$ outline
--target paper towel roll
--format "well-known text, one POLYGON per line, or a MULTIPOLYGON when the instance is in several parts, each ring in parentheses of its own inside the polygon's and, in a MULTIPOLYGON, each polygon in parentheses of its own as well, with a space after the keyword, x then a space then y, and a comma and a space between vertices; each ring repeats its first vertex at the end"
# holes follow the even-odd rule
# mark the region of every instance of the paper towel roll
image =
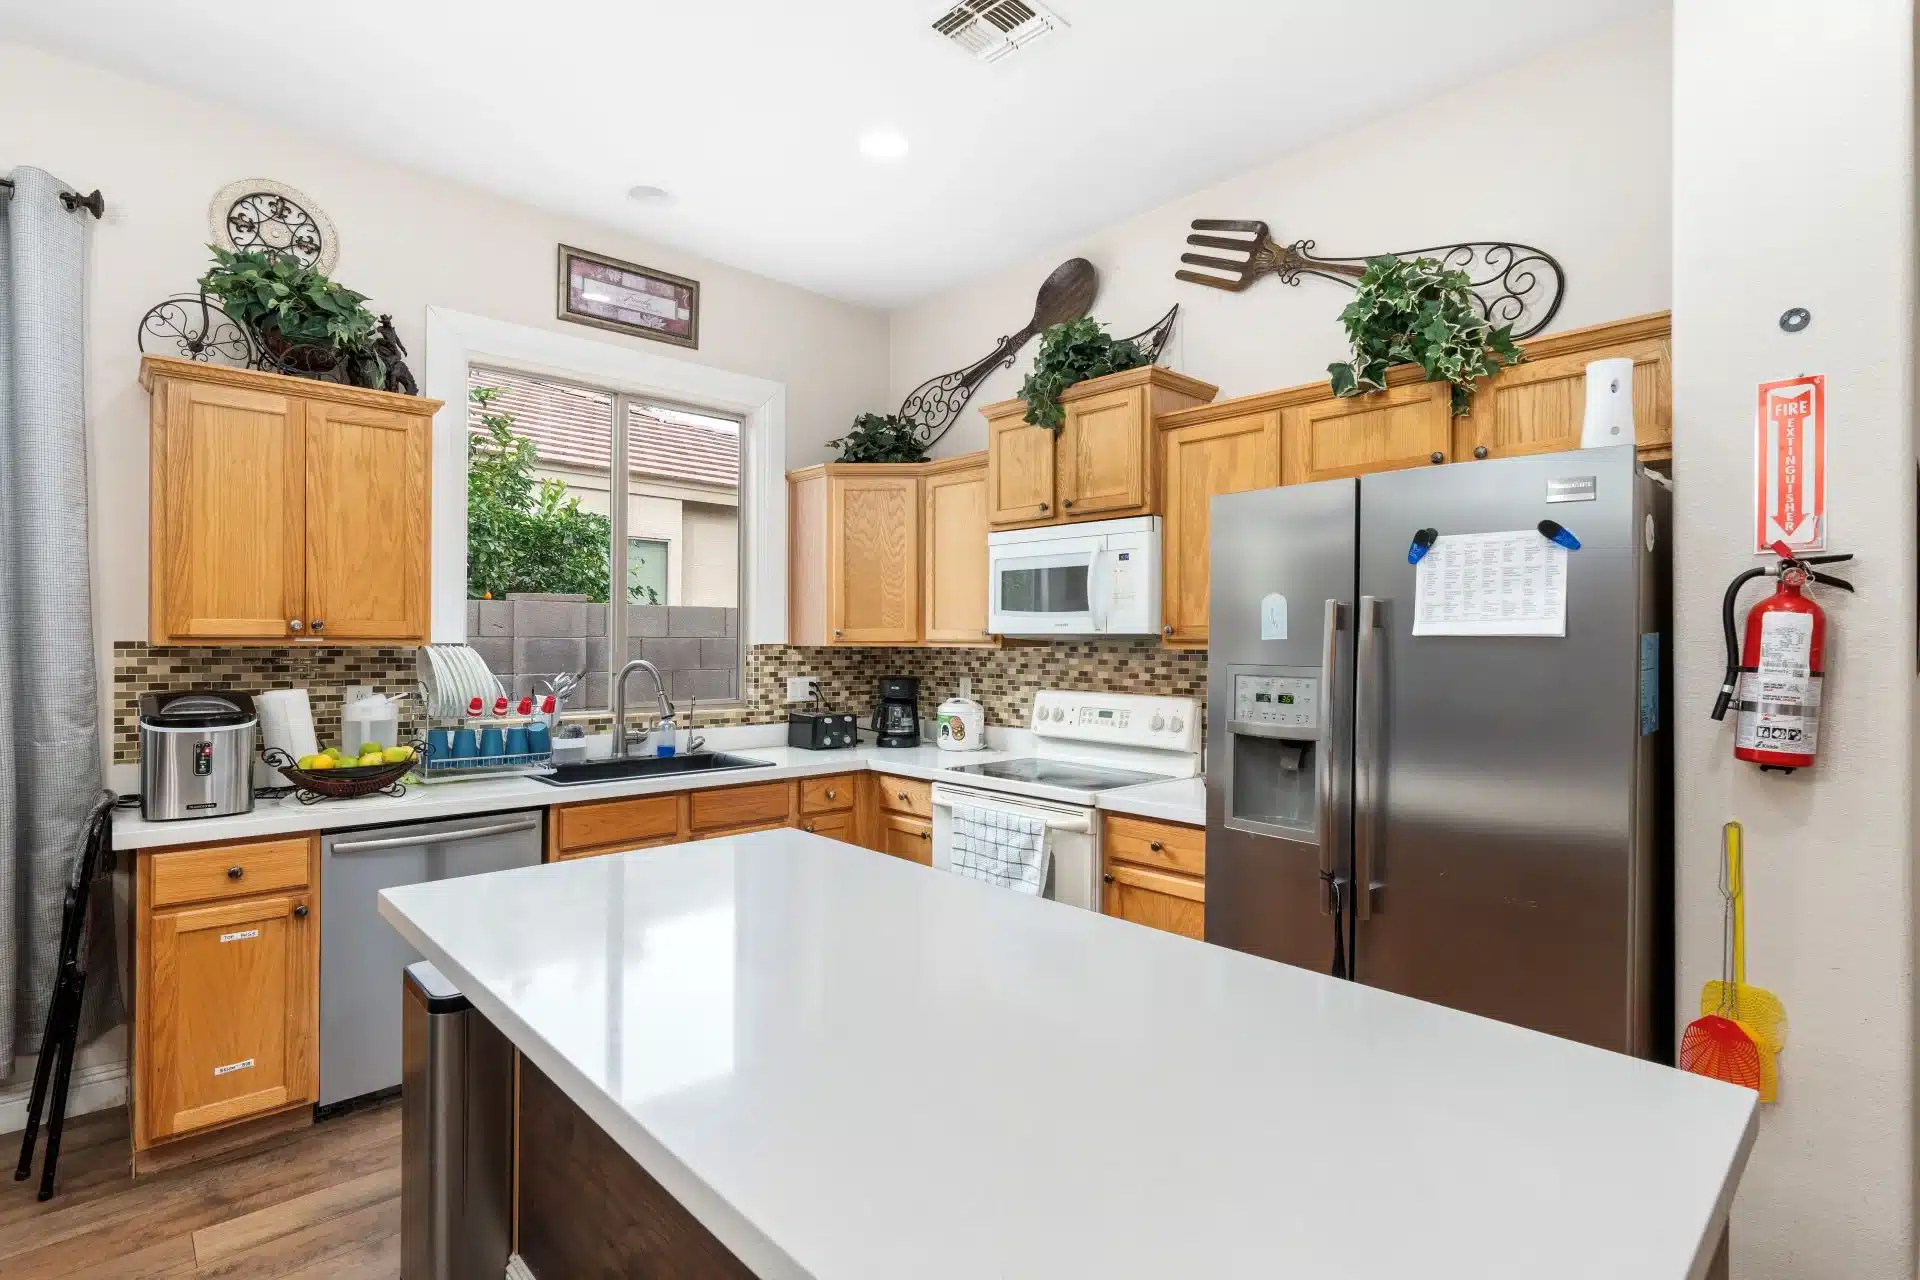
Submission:
POLYGON ((284 751, 296 761, 318 753, 319 749, 307 690, 269 690, 256 696, 254 701, 260 722, 261 739, 264 746, 284 751))
POLYGON ((1629 358, 1610 358, 1590 362, 1585 369, 1586 401, 1580 445, 1582 449, 1636 442, 1633 414, 1633 361, 1629 358))

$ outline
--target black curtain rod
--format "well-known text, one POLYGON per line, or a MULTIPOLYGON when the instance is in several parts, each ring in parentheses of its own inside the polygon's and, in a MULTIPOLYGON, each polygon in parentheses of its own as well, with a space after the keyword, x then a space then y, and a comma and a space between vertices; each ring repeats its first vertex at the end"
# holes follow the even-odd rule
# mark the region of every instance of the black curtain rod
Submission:
MULTIPOLYGON (((103 218, 105 207, 104 198, 100 190, 96 189, 84 197, 74 192, 61 192, 59 198, 66 209, 70 212, 80 209, 85 209, 97 219, 103 218)), ((10 193, 16 184, 10 179, 0 178, 0 188, 10 193)))

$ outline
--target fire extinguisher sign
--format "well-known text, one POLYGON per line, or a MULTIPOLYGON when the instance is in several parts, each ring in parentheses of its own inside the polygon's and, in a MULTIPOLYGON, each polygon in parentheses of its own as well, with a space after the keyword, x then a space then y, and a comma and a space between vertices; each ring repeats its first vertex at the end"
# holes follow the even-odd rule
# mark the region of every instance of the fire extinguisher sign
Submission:
POLYGON ((1756 553, 1770 553, 1773 542, 1785 542, 1793 551, 1820 551, 1826 548, 1825 478, 1826 464, 1825 383, 1822 374, 1762 383, 1757 388, 1756 422, 1756 553))

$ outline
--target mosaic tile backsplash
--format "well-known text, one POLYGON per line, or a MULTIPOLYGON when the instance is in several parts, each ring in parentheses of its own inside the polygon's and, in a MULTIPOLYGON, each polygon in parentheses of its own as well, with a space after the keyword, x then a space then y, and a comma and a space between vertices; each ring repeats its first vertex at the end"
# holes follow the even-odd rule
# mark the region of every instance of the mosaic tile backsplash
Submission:
MULTIPOLYGON (((780 723, 786 717, 785 683, 788 676, 809 675, 820 680, 823 707, 868 713, 878 678, 891 674, 920 678, 922 718, 931 719, 940 702, 957 693, 961 676, 969 677, 990 726, 1025 728, 1035 690, 1044 688, 1206 698, 1207 653, 1164 649, 1152 638, 1051 643, 994 649, 912 648, 812 648, 768 644, 751 648, 742 682, 741 705, 697 710, 697 726, 780 723)), ((193 687, 257 691, 274 688, 305 688, 310 692, 318 733, 323 743, 337 740, 344 692, 365 685, 383 693, 412 688, 415 658, 412 648, 157 648, 140 641, 119 641, 114 652, 114 763, 138 763, 138 697, 143 692, 193 687)), ((643 729, 655 719, 651 697, 636 697, 629 724, 643 729)), ((590 733, 605 730, 611 719, 603 713, 582 718, 590 733)), ((402 723, 405 735, 417 732, 418 725, 402 723)))

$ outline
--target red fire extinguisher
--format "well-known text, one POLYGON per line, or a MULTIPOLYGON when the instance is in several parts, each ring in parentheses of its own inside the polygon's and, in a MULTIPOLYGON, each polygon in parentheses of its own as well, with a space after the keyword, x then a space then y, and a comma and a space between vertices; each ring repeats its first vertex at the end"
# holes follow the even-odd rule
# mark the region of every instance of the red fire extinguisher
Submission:
POLYGON ((1738 690, 1734 755, 1738 759, 1786 772, 1812 765, 1816 759, 1826 631, 1825 612, 1803 590, 1809 580, 1851 592, 1853 587, 1843 580, 1814 570, 1810 566, 1851 560, 1851 554, 1796 557, 1783 541, 1772 545, 1778 565, 1747 570, 1731 581, 1722 603, 1727 653, 1726 673, 1711 718, 1722 721, 1738 690), (1734 614, 1739 591, 1750 579, 1770 575, 1779 578, 1774 593, 1754 606, 1746 618, 1744 643, 1736 633, 1734 614))

